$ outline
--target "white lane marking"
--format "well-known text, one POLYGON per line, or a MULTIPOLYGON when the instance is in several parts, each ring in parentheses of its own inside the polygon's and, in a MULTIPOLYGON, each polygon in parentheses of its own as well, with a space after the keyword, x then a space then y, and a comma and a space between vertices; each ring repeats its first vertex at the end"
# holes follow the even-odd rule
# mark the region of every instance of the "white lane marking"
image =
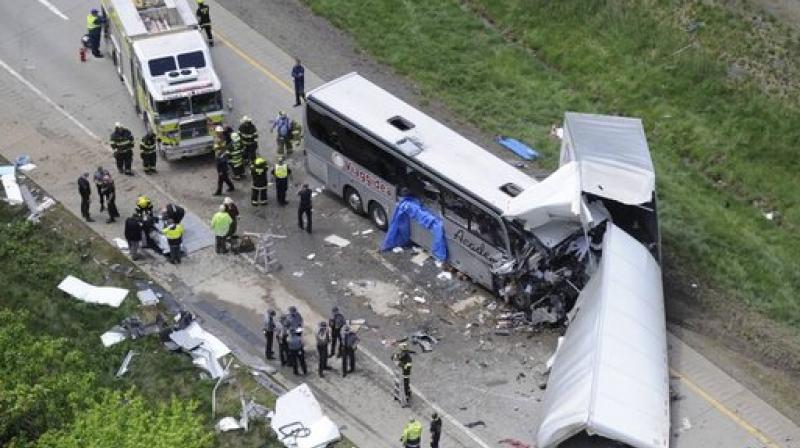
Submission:
POLYGON ((40 4, 41 4, 47 8, 56 15, 66 21, 70 19, 69 18, 47 0, 38 0, 40 4))
POLYGON ((2 60, 0 60, 0 66, 16 79, 27 87, 41 99, 47 103, 67 118, 92 138, 99 141, 101 139, 73 116, 47 96, 40 90, 2 60))
MULTIPOLYGON (((0 66, 15 78, 27 87, 40 98, 67 118, 92 138, 102 143, 101 139, 77 119, 47 96, 31 83, 14 70, 0 58, 0 66)), ((442 408, 431 401, 414 386, 412 384, 412 392, 424 402, 432 409, 447 420, 482 448, 491 448, 488 444, 483 441, 454 417, 448 413, 442 408)), ((358 351, 363 353, 375 363, 382 368, 391 376, 393 372, 391 368, 382 362, 375 355, 363 348, 358 351)), ((175 202, 174 198, 148 178, 142 179, 165 196, 175 202)))

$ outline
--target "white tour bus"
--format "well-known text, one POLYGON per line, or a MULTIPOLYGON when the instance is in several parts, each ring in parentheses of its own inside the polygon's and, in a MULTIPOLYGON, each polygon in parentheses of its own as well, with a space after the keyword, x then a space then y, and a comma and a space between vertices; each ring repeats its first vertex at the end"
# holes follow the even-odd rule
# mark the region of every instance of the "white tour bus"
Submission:
MULTIPOLYGON (((564 308, 569 309, 588 278, 587 267, 602 242, 602 223, 609 219, 635 237, 658 258, 658 237, 653 168, 639 119, 567 113, 565 121, 561 168, 541 183, 359 75, 351 72, 308 93, 305 111, 307 169, 331 191, 342 196, 354 212, 368 215, 377 227, 386 230, 401 195, 417 198, 425 209, 441 219, 447 244, 447 262, 485 287, 509 299, 521 310, 554 295, 560 296, 564 308), (621 145, 613 146, 620 136, 629 136, 621 145), (606 147, 593 140, 605 136, 606 147)), ((412 220, 411 241, 431 251, 434 239, 429 230, 412 220)))

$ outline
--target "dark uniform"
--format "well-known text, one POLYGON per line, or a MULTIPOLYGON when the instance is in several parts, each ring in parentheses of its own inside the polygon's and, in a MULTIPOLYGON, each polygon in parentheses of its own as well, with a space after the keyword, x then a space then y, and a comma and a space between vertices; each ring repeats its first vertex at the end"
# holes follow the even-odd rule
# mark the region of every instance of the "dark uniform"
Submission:
POLYGON ((198 0, 198 7, 196 11, 199 26, 205 31, 210 46, 214 45, 213 37, 211 27, 210 9, 208 5, 205 4, 203 0, 198 0))
POLYGON ((229 175, 228 157, 225 151, 220 151, 216 156, 216 168, 218 176, 217 188, 213 195, 222 195, 222 187, 223 183, 226 184, 228 192, 234 191, 234 186, 229 175))
POLYGON ((243 120, 238 129, 238 133, 240 137, 242 145, 244 149, 244 158, 247 164, 251 164, 255 160, 258 147, 258 132, 256 126, 248 119, 243 119, 243 120))
POLYGON ((265 355, 266 359, 270 360, 274 359, 273 346, 275 332, 277 328, 277 323, 275 318, 276 312, 273 310, 269 310, 265 319, 263 333, 264 331, 266 345, 265 350, 265 355))
POLYGON ((178 205, 169 203, 165 206, 162 217, 166 220, 171 220, 177 224, 181 223, 185 215, 185 209, 178 205))
POLYGON ((324 377, 324 370, 328 370, 329 368, 327 364, 328 352, 328 345, 331 338, 329 329, 326 322, 320 322, 319 327, 315 336, 318 355, 318 373, 320 377, 324 377))
POLYGON ((106 177, 102 190, 104 195, 106 199, 106 204, 109 217, 106 223, 111 223, 115 222, 116 218, 121 216, 120 215, 117 208, 115 202, 116 198, 115 185, 113 181, 110 177, 106 177))
POLYGON ((157 219, 154 215, 152 202, 145 196, 141 196, 137 198, 135 212, 135 214, 141 219, 143 231, 145 236, 146 246, 152 249, 160 249, 158 245, 151 237, 151 233, 155 228, 155 223, 157 219))
POLYGON ((431 437, 430 448, 439 448, 439 442, 441 435, 442 423, 441 419, 437 413, 433 413, 430 427, 431 437))
POLYGON ((120 125, 116 127, 112 134, 110 139, 118 171, 128 175, 132 175, 131 166, 133 157, 134 139, 132 133, 126 128, 120 125))
POLYGON ((89 39, 89 43, 93 56, 100 58, 104 57, 99 50, 100 40, 102 31, 102 27, 105 22, 104 18, 102 17, 96 9, 92 9, 90 13, 87 17, 87 35, 89 39))
POLYGON ((311 199, 312 191, 305 184, 302 189, 298 193, 300 200, 298 208, 298 225, 301 229, 305 229, 308 233, 312 233, 312 208, 311 199), (305 216, 307 225, 304 227, 303 217, 305 216))
POLYGON ((302 329, 298 329, 293 332, 289 338, 288 344, 290 363, 293 369, 294 375, 299 375, 298 367, 300 367, 304 376, 307 374, 307 367, 306 363, 302 337, 302 329))
POLYGON ((153 132, 149 132, 140 140, 140 145, 141 157, 143 165, 143 169, 146 174, 156 173, 156 162, 157 158, 156 153, 156 137, 153 132))
POLYGON ((294 82, 295 98, 296 99, 295 106, 301 106, 301 99, 305 99, 304 82, 304 68, 298 59, 292 70, 291 74, 294 82))
POLYGON ((343 378, 349 373, 355 372, 355 352, 357 348, 358 341, 358 337, 355 332, 350 331, 349 326, 345 326, 344 330, 343 341, 342 373, 343 378))
POLYGON ((288 187, 288 179, 291 174, 291 170, 286 162, 281 159, 273 168, 271 172, 275 180, 277 202, 282 206, 287 204, 286 195, 288 187))
POLYGON ((89 174, 79 177, 78 182, 78 188, 79 194, 81 198, 81 213, 84 219, 89 222, 93 221, 90 216, 89 211, 90 206, 91 186, 87 178, 89 174))
POLYGON ((412 367, 412 351, 405 347, 402 348, 397 357, 398 366, 401 368, 403 380, 403 387, 405 394, 406 403, 410 403, 411 397, 411 386, 410 382, 412 367))
POLYGON ((238 135, 235 132, 232 137, 232 142, 228 147, 229 153, 228 155, 233 174, 233 180, 241 180, 244 175, 244 148, 238 135))
POLYGON ((100 203, 100 212, 104 211, 105 207, 105 202, 104 197, 102 193, 104 178, 110 174, 107 170, 100 166, 97 169, 93 175, 93 180, 95 184, 100 203))
POLYGON ((267 170, 268 168, 266 160, 258 156, 251 167, 252 184, 251 204, 255 206, 268 204, 267 191, 267 170))
POLYGON ((329 324, 331 331, 331 347, 329 356, 332 357, 336 354, 336 356, 341 357, 343 348, 342 331, 343 328, 346 324, 346 320, 342 313, 341 314, 338 307, 334 306, 332 309, 332 315, 329 324), (339 345, 338 355, 336 353, 337 341, 339 345))

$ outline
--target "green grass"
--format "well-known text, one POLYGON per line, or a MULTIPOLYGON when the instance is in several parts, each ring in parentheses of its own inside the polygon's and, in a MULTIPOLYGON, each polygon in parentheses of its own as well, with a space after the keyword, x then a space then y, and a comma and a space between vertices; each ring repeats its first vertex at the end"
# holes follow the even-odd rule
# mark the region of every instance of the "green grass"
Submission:
POLYGON ((561 119, 565 110, 643 117, 657 171, 664 250, 677 267, 716 292, 747 304, 774 319, 800 330, 800 238, 796 237, 800 221, 798 161, 797 91, 797 37, 773 22, 754 30, 743 18, 711 2, 543 0, 407 0, 392 2, 377 0, 306 0, 313 10, 349 32, 369 53, 419 84, 423 96, 440 100, 457 114, 490 134, 512 135, 532 143, 545 154, 544 166, 552 168, 557 164, 557 145, 545 137, 550 124, 561 119), (733 78, 728 75, 732 60, 752 69, 747 76, 733 78), (771 57, 788 61, 783 76, 777 76, 768 70, 771 57), (780 225, 765 220, 761 212, 776 209, 783 215, 780 225), (705 24, 691 35, 684 30, 691 19, 705 24))
MULTIPOLYGON (((196 401, 199 405, 196 411, 211 434, 214 422, 224 416, 238 417, 241 409, 239 393, 269 407, 274 405, 274 396, 256 384, 247 368, 234 369, 235 383, 220 386, 216 418, 211 419, 211 391, 215 380, 199 378, 201 371, 193 365, 188 355, 170 353, 152 336, 134 341, 128 340, 108 348, 101 346, 100 335, 129 315, 154 316, 139 308, 133 292, 118 309, 79 302, 58 290, 57 285, 68 273, 95 284, 125 287, 135 291, 132 278, 110 272, 108 265, 115 263, 131 265, 117 250, 91 232, 77 219, 59 206, 48 212, 39 226, 26 223, 22 207, 11 208, 0 203, 0 259, 14 261, 4 264, 0 272, 0 282, 5 290, 0 300, 0 309, 15 313, 25 332, 18 340, 41 347, 55 347, 66 356, 65 361, 52 366, 57 377, 76 379, 59 383, 59 389, 49 392, 56 402, 75 404, 93 401, 102 389, 127 391, 131 388, 151 403, 164 403, 174 397, 183 402, 196 401), (116 378, 115 374, 124 356, 131 348, 139 354, 132 359, 129 372, 122 378, 116 378), (81 390, 80 397, 68 396, 71 385, 81 390), (56 340, 58 345, 43 344, 43 340, 56 340)), ((214 436, 213 447, 281 447, 263 423, 247 432, 231 432, 214 436)), ((30 431, 13 446, 29 446, 41 432, 64 429, 73 414, 41 404, 52 416, 41 416, 42 420, 25 426, 30 431)), ((13 377, 0 379, 0 389, 20 391, 35 385, 13 377)), ((8 421, 6 412, 16 412, 5 407, 0 397, 0 424, 8 421)), ((145 278, 144 274, 137 270, 133 277, 145 278)), ((35 348, 21 348, 20 353, 27 353, 35 348)), ((49 371, 30 365, 31 370, 49 371)))

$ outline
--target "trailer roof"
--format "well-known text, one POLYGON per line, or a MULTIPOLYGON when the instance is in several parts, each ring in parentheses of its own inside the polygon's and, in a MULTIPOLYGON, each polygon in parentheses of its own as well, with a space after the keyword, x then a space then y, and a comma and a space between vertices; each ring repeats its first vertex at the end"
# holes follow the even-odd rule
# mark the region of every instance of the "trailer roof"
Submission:
POLYGON ((400 152, 404 153, 485 202, 501 210, 505 207, 511 196, 499 189, 506 184, 513 183, 522 190, 536 183, 534 179, 461 135, 378 86, 357 73, 353 72, 331 81, 307 94, 309 99, 322 105, 363 128, 376 137, 392 145, 400 152), (410 155, 401 149, 398 142, 405 138, 410 138, 420 143, 422 148, 416 155, 410 155), (388 121, 399 116, 414 125, 411 129, 401 130, 388 121))

